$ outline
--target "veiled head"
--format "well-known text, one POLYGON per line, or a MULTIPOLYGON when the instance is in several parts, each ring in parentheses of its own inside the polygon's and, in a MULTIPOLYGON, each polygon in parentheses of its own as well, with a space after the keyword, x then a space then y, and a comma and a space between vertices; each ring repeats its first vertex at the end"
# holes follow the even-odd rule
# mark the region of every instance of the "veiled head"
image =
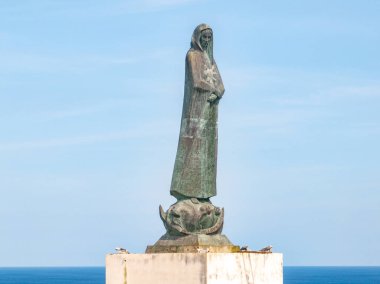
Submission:
POLYGON ((199 24, 195 29, 192 36, 191 45, 192 48, 195 49, 206 52, 208 55, 211 61, 213 61, 213 32, 210 26, 206 24, 199 24))

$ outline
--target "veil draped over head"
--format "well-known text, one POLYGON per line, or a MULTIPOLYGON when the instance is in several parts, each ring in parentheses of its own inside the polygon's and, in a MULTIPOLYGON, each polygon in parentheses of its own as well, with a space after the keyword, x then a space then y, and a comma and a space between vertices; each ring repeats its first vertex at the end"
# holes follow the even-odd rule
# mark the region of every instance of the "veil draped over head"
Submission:
POLYGON ((201 35, 203 31, 208 30, 212 31, 211 27, 208 25, 203 23, 203 24, 198 25, 195 29, 192 36, 191 43, 191 48, 196 49, 194 50, 206 51, 210 58, 210 61, 213 62, 213 37, 212 37, 207 49, 208 50, 203 50, 203 49, 200 42, 201 35))

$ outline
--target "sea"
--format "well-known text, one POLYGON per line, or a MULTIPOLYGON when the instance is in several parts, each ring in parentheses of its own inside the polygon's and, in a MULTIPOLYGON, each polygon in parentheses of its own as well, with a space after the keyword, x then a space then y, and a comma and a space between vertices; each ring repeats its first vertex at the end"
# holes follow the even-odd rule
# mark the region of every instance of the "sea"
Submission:
MULTIPOLYGON (((31 267, 29 268, 0 268, 0 284, 105 284, 105 267, 53 267, 49 268, 43 267, 31 267)), ((284 284, 380 284, 380 267, 284 267, 284 284)))

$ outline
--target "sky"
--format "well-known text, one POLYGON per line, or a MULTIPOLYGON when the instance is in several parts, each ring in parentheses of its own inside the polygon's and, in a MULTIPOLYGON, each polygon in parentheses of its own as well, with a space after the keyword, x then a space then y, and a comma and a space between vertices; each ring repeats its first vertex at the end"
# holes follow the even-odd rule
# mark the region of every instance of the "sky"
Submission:
POLYGON ((214 55, 227 91, 219 105, 218 194, 211 202, 225 209, 224 233, 234 244, 259 249, 271 244, 274 251, 284 253, 284 265, 380 265, 380 111, 380 0, 310 0, 274 1, 120 0, 55 0, 2 0, 0 7, 0 266, 103 266, 106 254, 121 246, 134 253, 143 253, 147 245, 152 245, 166 232, 157 212, 160 204, 166 209, 175 201, 169 192, 178 139, 183 96, 185 58, 194 28, 201 23, 208 23, 214 30, 214 55))

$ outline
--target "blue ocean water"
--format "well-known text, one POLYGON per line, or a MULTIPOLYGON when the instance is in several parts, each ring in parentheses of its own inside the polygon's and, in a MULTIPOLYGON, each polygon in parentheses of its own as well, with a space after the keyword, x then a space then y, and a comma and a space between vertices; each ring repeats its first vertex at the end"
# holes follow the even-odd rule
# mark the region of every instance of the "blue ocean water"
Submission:
POLYGON ((0 283, 3 284, 105 284, 105 267, 53 267, 49 268, 45 267, 37 268, 33 267, 27 268, 0 268, 0 283))
POLYGON ((284 267, 284 284, 380 284, 380 267, 284 267))
MULTIPOLYGON (((57 268, 0 268, 0 284, 105 284, 105 267, 59 267, 57 268)), ((284 267, 284 284, 380 284, 380 267, 284 267)))

